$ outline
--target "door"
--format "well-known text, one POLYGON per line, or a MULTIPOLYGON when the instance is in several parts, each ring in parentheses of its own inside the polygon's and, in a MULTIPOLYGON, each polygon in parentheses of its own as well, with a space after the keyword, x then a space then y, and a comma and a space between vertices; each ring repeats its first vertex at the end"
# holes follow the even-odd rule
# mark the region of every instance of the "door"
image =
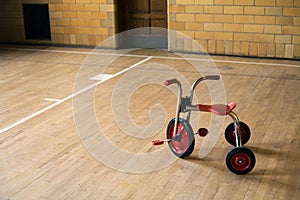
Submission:
POLYGON ((124 34, 120 34, 119 43, 119 47, 124 48, 155 48, 166 49, 168 45, 167 32, 167 0, 118 0, 118 33, 126 31, 124 34), (133 29, 133 31, 128 31, 133 29))

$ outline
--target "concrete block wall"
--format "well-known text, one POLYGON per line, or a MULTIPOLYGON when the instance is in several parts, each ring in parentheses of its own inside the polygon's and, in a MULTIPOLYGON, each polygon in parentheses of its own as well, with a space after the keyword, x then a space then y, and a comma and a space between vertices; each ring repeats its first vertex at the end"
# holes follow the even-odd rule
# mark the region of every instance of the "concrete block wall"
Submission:
MULTIPOLYGON (((224 54, 246 56, 268 57, 300 59, 300 0, 169 0, 169 28, 181 32, 192 39, 197 41, 207 52, 215 54, 224 54)), ((188 39, 180 37, 172 41, 175 43, 170 46, 174 49, 185 51, 198 51, 199 49, 194 47, 188 39)))
POLYGON ((115 9, 114 0, 3 0, 0 4, 0 42, 32 43, 75 45, 95 46, 115 33, 115 9), (49 12, 51 32, 51 40, 48 41, 44 40, 26 40, 25 35, 22 8, 23 3, 42 4, 48 4, 49 8, 49 12))
MULTIPOLYGON (((300 0, 168 0, 168 28, 179 32, 191 38, 189 39, 179 36, 169 37, 169 46, 170 50, 175 50, 191 52, 198 52, 205 49, 208 53, 247 56, 270 57, 296 59, 300 59, 300 0), (198 42, 204 49, 199 48, 192 40, 198 42)), ((116 34, 116 0, 1 0, 0 5, 0 42, 29 43, 77 45, 95 46, 110 37, 116 34), (26 40, 25 35, 22 8, 23 3, 43 3, 49 5, 49 11, 51 30, 51 40, 26 40)))
POLYGON ((115 13, 115 8, 113 0, 49 0, 51 29, 54 42, 59 44, 82 45, 95 46, 97 45, 110 36, 115 34, 115 27, 114 23, 115 13))
POLYGON ((5 41, 20 41, 25 39, 23 16, 22 11, 22 7, 21 0, 11 0, 13 1, 7 0, 3 0, 0 4, 0 42, 5 41))

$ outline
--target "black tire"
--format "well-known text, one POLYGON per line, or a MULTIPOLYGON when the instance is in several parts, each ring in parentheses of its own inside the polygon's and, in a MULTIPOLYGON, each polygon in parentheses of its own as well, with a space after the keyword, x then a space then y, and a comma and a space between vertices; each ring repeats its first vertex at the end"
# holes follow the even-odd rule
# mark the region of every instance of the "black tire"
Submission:
POLYGON ((255 155, 254 154, 250 149, 243 147, 238 147, 233 149, 227 154, 226 159, 226 164, 228 169, 232 172, 238 175, 243 175, 249 173, 254 168, 256 161, 255 155))
POLYGON ((175 118, 169 122, 167 129, 166 136, 167 134, 167 139, 172 139, 172 140, 168 142, 168 144, 171 150, 177 157, 184 158, 188 156, 193 152, 195 143, 195 140, 193 131, 189 123, 188 123, 183 119, 179 118, 177 135, 175 137, 174 134, 175 118))
MULTIPOLYGON (((228 143, 234 146, 236 146, 236 139, 235 134, 234 123, 230 123, 225 130, 225 138, 228 143)), ((246 123, 242 122, 240 122, 240 130, 242 142, 243 145, 247 143, 249 140, 251 136, 251 132, 250 129, 246 123)))

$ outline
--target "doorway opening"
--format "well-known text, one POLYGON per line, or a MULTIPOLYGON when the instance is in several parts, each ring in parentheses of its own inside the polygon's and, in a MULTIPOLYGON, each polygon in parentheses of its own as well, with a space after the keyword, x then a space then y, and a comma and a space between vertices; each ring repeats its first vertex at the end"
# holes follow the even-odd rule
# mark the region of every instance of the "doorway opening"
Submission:
POLYGON ((128 34, 120 34, 120 38, 118 38, 118 44, 119 48, 148 48, 167 49, 168 45, 167 16, 167 0, 117 0, 117 9, 118 7, 117 16, 117 25, 118 33, 134 29, 134 31, 129 31, 128 34))
POLYGON ((25 35, 26 39, 45 40, 51 40, 50 24, 49 15, 49 11, 48 4, 23 4, 23 14, 25 31, 25 35))

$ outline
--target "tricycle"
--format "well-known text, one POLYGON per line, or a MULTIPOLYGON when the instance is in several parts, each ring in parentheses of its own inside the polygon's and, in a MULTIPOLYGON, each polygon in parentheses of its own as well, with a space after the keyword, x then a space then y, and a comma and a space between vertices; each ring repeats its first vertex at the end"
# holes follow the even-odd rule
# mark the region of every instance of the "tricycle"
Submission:
POLYGON ((175 117, 168 124, 166 132, 166 139, 162 140, 153 140, 152 145, 161 145, 167 142, 171 150, 177 157, 184 158, 189 156, 193 152, 195 144, 195 134, 204 137, 210 132, 205 128, 199 128, 197 132, 194 132, 190 123, 191 112, 194 111, 209 112, 218 115, 229 116, 232 118, 233 122, 229 124, 225 130, 225 138, 228 143, 235 147, 226 155, 226 167, 232 172, 239 175, 243 175, 249 173, 254 168, 256 161, 254 153, 249 149, 242 146, 249 141, 251 134, 250 129, 247 124, 239 120, 238 116, 232 111, 236 106, 235 101, 227 104, 218 104, 208 105, 200 104, 192 105, 192 103, 195 87, 201 82, 205 80, 220 80, 220 75, 207 75, 197 79, 192 85, 190 91, 190 95, 182 98, 182 88, 181 83, 176 79, 166 80, 163 85, 168 86, 174 84, 178 85, 178 93, 176 113, 175 117), (186 113, 186 118, 180 117, 180 113, 186 113))

